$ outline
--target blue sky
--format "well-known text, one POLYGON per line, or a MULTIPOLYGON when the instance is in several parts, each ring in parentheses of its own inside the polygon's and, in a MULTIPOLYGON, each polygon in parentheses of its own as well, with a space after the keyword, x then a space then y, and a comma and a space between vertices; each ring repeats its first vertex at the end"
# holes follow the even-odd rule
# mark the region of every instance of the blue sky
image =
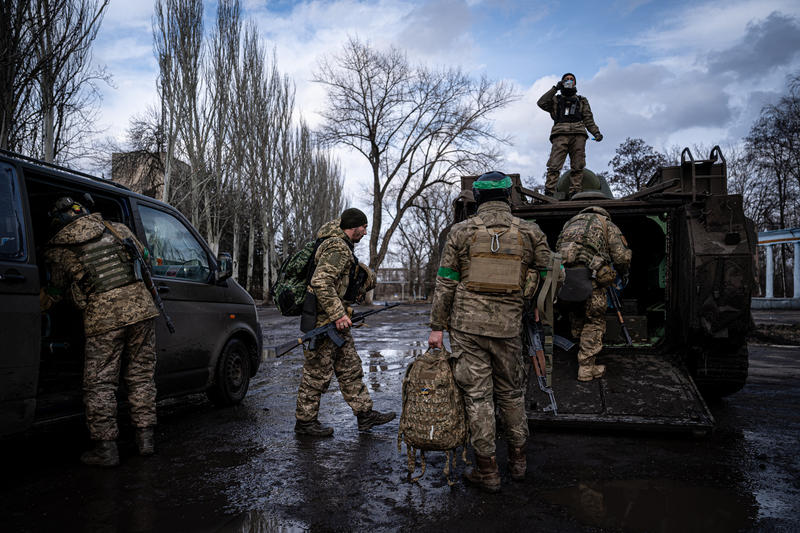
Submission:
MULTIPOLYGON (((604 171, 616 148, 627 137, 639 137, 660 150, 676 145, 737 143, 747 132, 762 106, 785 94, 787 75, 800 72, 800 2, 784 0, 741 0, 678 2, 627 0, 572 2, 489 0, 343 0, 294 2, 243 0, 244 16, 254 18, 266 43, 276 49, 279 69, 295 78, 298 110, 312 125, 317 124, 324 94, 321 87, 309 82, 320 56, 338 52, 347 36, 356 36, 378 47, 393 45, 405 50, 411 60, 433 65, 458 65, 473 75, 507 80, 515 85, 521 100, 494 116, 497 132, 511 135, 515 144, 506 149, 502 170, 540 179, 549 151, 550 118, 534 103, 566 70, 577 74, 579 92, 588 98, 605 140, 587 145, 587 167, 604 171)), ((155 103, 156 64, 152 52, 152 4, 112 0, 94 50, 95 58, 114 75, 114 88, 105 88, 100 121, 108 134, 122 138, 130 117, 155 103)), ((339 151, 351 193, 359 190, 368 169, 356 154, 339 151)), ((215 4, 206 4, 207 17, 213 17, 215 4)))

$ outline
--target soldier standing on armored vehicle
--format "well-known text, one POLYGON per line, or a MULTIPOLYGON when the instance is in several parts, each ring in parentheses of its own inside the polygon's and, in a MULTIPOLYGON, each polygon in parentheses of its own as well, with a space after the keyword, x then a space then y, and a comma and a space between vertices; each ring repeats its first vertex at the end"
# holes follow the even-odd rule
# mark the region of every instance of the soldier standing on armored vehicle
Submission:
POLYGON ((572 335, 579 339, 580 347, 578 355, 579 368, 577 377, 578 381, 589 381, 604 376, 605 365, 596 365, 595 358, 602 349, 602 339, 606 329, 605 314, 607 306, 605 290, 615 279, 618 272, 623 277, 627 276, 632 254, 622 233, 610 219, 608 212, 600 207, 592 206, 583 210, 566 223, 559 236, 556 249, 562 257, 567 274, 566 282, 559 299, 564 300, 571 288, 582 280, 588 297, 578 310, 570 312, 572 335))
POLYGON ((554 196, 560 172, 568 154, 571 168, 569 193, 570 197, 582 191, 583 170, 585 166, 585 147, 588 129, 596 141, 601 141, 603 136, 594 121, 592 112, 587 98, 577 94, 576 79, 572 73, 566 73, 558 83, 549 90, 538 100, 537 105, 550 114, 554 122, 550 136, 552 147, 550 156, 547 163, 547 171, 545 187, 545 195, 554 196))
POLYGON ((376 425, 384 424, 394 419, 396 414, 392 412, 384 413, 374 410, 372 401, 363 380, 362 362, 355 348, 350 328, 352 324, 346 305, 360 298, 375 286, 375 277, 368 267, 359 264, 353 252, 354 243, 358 243, 365 234, 368 221, 366 215, 356 208, 345 209, 340 218, 324 224, 317 234, 317 239, 323 239, 315 254, 315 267, 310 280, 309 292, 315 302, 316 318, 314 328, 333 322, 345 342, 338 348, 328 336, 312 349, 304 349, 305 358, 302 377, 297 396, 295 433, 325 438, 333 434, 333 428, 321 425, 317 418, 322 394, 328 389, 332 376, 336 375, 342 395, 357 417, 359 431, 366 431, 376 425), (366 281, 361 287, 356 285, 356 272, 359 268, 366 269, 366 281))
POLYGON ((141 269, 146 268, 130 255, 122 241, 130 238, 142 254, 147 252, 126 225, 104 221, 99 213, 90 214, 86 208, 68 197, 62 197, 55 202, 49 213, 53 235, 47 244, 45 255, 51 281, 42 292, 42 307, 46 309, 67 295, 82 312, 86 339, 83 384, 87 424, 94 447, 80 456, 84 464, 103 466, 119 465, 116 391, 118 386, 123 356, 125 360, 125 379, 137 447, 141 455, 152 455, 154 451, 153 427, 156 423, 155 348, 155 318, 160 313, 142 279, 141 269))
POLYGON ((453 356, 455 380, 464 393, 467 415, 477 466, 465 476, 468 481, 489 492, 500 490, 500 480, 495 451, 495 397, 506 428, 509 452, 509 469, 513 480, 524 480, 527 466, 525 449, 529 433, 524 403, 525 373, 521 342, 521 325, 523 309, 523 290, 529 268, 547 274, 553 257, 545 236, 536 224, 512 216, 509 201, 512 179, 501 172, 488 172, 473 182, 473 193, 478 207, 476 215, 453 226, 447 237, 438 271, 431 312, 429 346, 439 348, 443 347, 443 330, 448 328, 453 356))

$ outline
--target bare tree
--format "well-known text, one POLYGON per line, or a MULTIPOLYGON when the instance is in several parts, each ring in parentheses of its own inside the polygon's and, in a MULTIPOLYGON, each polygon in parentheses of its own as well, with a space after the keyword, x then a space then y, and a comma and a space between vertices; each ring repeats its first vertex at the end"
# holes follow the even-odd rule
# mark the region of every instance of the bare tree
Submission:
POLYGON ((9 0, 2 3, 0 29, 3 52, 0 61, 0 81, 3 85, 0 126, 0 147, 27 153, 47 160, 64 162, 81 155, 86 148, 84 141, 95 120, 99 97, 96 81, 110 82, 110 77, 104 70, 93 66, 91 60, 91 46, 98 32, 108 0, 39 0, 28 2, 9 0))
POLYGON ((379 267, 386 255, 392 237, 406 213, 429 188, 441 183, 450 183, 459 172, 474 171, 497 160, 498 152, 492 145, 506 140, 495 135, 487 118, 490 113, 508 104, 516 98, 509 86, 503 83, 494 84, 484 79, 475 82, 458 69, 434 70, 423 67, 412 67, 403 53, 394 48, 381 52, 352 37, 345 45, 341 55, 321 61, 314 80, 327 88, 327 105, 323 113, 325 122, 319 135, 325 144, 339 144, 354 149, 366 158, 372 168, 372 214, 369 247, 371 269, 379 267), (384 225, 384 212, 388 208, 390 220, 384 225))
POLYGON ((439 238, 451 219, 454 196, 452 187, 442 184, 429 189, 420 199, 418 205, 409 210, 406 222, 398 227, 399 240, 392 256, 409 269, 409 291, 415 298, 428 297, 432 292, 440 259, 439 238))
POLYGON ((664 155, 656 151, 642 139, 635 139, 627 138, 616 150, 616 154, 609 164, 613 170, 608 182, 623 194, 630 194, 639 190, 644 186, 658 168, 667 164, 667 160, 664 155))

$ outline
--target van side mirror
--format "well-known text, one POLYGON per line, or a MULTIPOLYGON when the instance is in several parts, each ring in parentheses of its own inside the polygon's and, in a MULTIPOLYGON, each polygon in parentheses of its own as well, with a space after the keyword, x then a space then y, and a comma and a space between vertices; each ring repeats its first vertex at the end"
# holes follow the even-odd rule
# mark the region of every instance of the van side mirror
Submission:
POLYGON ((232 276, 233 268, 233 262, 231 254, 226 252, 223 252, 218 255, 217 261, 218 269, 215 273, 215 281, 218 282, 224 281, 232 276))

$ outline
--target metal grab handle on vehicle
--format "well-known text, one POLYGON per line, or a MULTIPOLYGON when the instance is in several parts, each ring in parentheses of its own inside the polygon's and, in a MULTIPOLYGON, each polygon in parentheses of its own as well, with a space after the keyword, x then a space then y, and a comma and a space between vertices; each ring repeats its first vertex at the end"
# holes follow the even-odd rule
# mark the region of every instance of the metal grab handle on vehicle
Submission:
POLYGON ((166 293, 170 292, 170 288, 168 286, 164 285, 160 285, 156 287, 159 293, 166 293))
POLYGON ((15 271, 8 271, 0 275, 0 280, 5 282, 14 283, 24 282, 27 278, 23 275, 15 271))

